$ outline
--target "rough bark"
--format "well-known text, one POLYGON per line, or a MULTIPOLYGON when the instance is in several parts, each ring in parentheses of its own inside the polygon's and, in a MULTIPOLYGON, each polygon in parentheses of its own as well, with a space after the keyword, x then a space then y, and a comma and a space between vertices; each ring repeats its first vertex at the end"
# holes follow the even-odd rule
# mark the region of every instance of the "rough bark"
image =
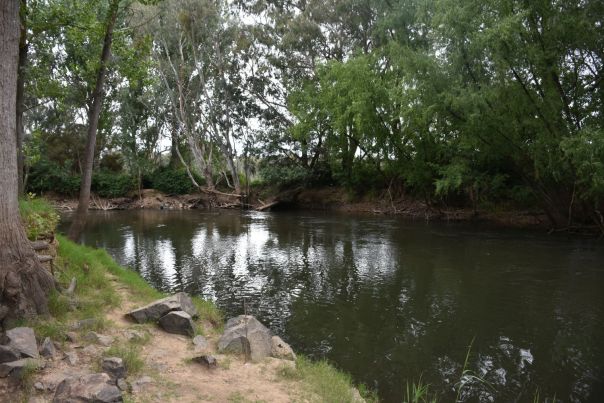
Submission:
POLYGON ((88 116, 89 120, 86 145, 78 205, 76 213, 68 232, 68 237, 74 241, 78 240, 85 226, 90 198, 92 175, 95 153, 95 149, 98 125, 104 93, 104 84, 108 62, 110 57, 113 35, 113 31, 118 12, 119 0, 114 0, 111 4, 108 13, 105 33, 99 68, 97 75, 95 87, 92 97, 92 104, 88 116))
POLYGON ((0 53, 2 57, 0 61, 0 189, 0 255, 0 326, 5 327, 14 320, 38 314, 48 313, 48 295, 55 285, 52 276, 41 266, 31 245, 26 236, 19 214, 17 193, 18 189, 16 141, 16 118, 15 120, 19 40, 19 0, 5 0, 0 3, 0 53))
POLYGON ((23 195, 25 186, 24 175, 24 155, 23 151, 24 131, 23 115, 25 110, 24 87, 28 53, 27 30, 27 0, 21 0, 20 9, 20 32, 19 49, 18 66, 16 104, 16 128, 18 179, 18 191, 19 195, 23 195))

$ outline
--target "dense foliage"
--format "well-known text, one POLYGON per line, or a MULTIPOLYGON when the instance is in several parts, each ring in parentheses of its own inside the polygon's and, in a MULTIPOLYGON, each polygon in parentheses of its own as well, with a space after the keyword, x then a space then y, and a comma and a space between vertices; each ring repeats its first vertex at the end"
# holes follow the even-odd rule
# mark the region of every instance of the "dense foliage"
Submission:
MULTIPOLYGON (((263 181, 282 186, 341 185, 361 193, 392 187, 431 203, 474 207, 495 204, 544 209, 554 226, 592 225, 604 230, 604 147, 603 94, 604 4, 600 1, 543 0, 531 1, 376 0, 278 1, 170 0, 134 3, 121 0, 115 38, 97 144, 96 192, 110 197, 150 184, 170 193, 179 193, 203 186, 212 189, 220 184, 242 193, 242 184, 263 181), (112 166, 124 175, 110 179, 105 172, 110 156, 118 156, 112 166)), ((73 176, 80 173, 84 131, 81 118, 86 115, 101 45, 102 24, 109 2, 54 0, 28 3, 29 61, 26 71, 27 132, 33 135, 25 147, 30 189, 37 192, 50 189, 72 195, 78 190, 73 176)))

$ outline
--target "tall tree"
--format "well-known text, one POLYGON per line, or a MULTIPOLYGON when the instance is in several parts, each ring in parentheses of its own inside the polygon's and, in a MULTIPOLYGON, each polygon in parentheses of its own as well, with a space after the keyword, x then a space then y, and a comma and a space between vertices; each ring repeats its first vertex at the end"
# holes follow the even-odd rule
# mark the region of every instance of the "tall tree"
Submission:
POLYGON ((0 2, 0 53, 2 57, 0 64, 0 189, 0 246, 0 318, 3 328, 14 319, 48 312, 48 295, 55 285, 52 276, 40 264, 27 238, 19 217, 16 139, 16 104, 18 59, 20 31, 19 26, 19 0, 7 0, 0 2))
POLYGON ((74 219, 69 229, 68 234, 69 238, 73 240, 77 240, 85 226, 89 203, 92 178, 92 172, 94 160, 98 125, 101 111, 104 92, 104 84, 108 63, 110 58, 114 27, 116 22, 119 8, 120 0, 112 0, 107 13, 105 29, 105 33, 98 71, 90 109, 88 113, 88 125, 87 138, 79 197, 78 206, 74 219))

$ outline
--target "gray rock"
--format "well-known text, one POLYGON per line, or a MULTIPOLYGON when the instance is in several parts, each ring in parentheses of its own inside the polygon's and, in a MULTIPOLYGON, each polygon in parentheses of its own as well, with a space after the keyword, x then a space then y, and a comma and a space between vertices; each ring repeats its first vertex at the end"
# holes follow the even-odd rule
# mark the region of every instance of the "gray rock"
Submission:
POLYGON ((25 358, 16 361, 8 362, 0 364, 0 379, 8 376, 19 377, 22 373, 25 368, 30 367, 37 369, 42 367, 41 363, 36 359, 29 358, 25 358))
POLYGON ((18 327, 6 331, 4 338, 3 343, 19 353, 24 358, 28 357, 33 358, 39 358, 38 348, 33 329, 26 327, 18 327))
POLYGON ((192 341, 195 347, 195 351, 203 351, 208 349, 209 348, 209 344, 205 337, 201 336, 202 335, 198 335, 194 337, 192 341))
POLYGON ((191 316, 187 313, 183 311, 172 311, 163 316, 159 320, 159 325, 166 331, 170 333, 179 334, 187 336, 193 336, 194 332, 194 327, 191 316))
POLYGON ((57 388, 53 400, 54 403, 71 403, 82 402, 111 403, 122 402, 122 394, 118 387, 112 384, 109 375, 102 373, 86 375, 76 377, 71 377, 67 378, 60 383, 57 388))
POLYGON ((66 340, 72 343, 73 343, 77 342, 78 338, 78 337, 77 333, 73 332, 68 332, 65 334, 66 340))
POLYGON ((294 361, 296 360, 296 356, 292 348, 286 343, 278 336, 273 336, 271 339, 271 353, 272 357, 294 361))
POLYGON ((351 402, 354 403, 366 403, 366 401, 361 395, 358 389, 354 387, 353 387, 351 391, 351 402))
POLYGON ((204 355, 196 357, 194 357, 191 361, 199 363, 209 369, 213 369, 217 368, 217 362, 216 358, 210 355, 204 355))
POLYGON ((93 345, 89 345, 83 348, 82 348, 81 352, 89 356, 94 356, 98 354, 99 348, 93 345))
POLYGON ((228 353, 243 354, 255 361, 259 361, 271 355, 271 349, 272 345, 271 338, 271 332, 254 317, 249 315, 240 315, 240 316, 230 319, 225 326, 225 331, 218 341, 218 351, 222 353, 228 353))
POLYGON ((126 369, 122 359, 118 357, 107 357, 102 359, 102 369, 108 374, 109 374, 112 379, 118 379, 126 377, 126 369))
POLYGON ((45 391, 46 387, 45 386, 42 382, 35 382, 33 386, 37 391, 45 391))
POLYGON ((67 352, 64 354, 64 358, 63 358, 69 365, 74 366, 78 363, 78 357, 76 352, 67 352))
POLYGON ((40 348, 40 354, 44 357, 48 358, 53 357, 56 351, 55 347, 52 341, 49 337, 46 337, 43 342, 40 348))
POLYGON ((80 320, 72 324, 70 327, 73 330, 91 329, 97 326, 97 324, 99 320, 95 318, 89 318, 81 320, 80 320))
POLYGON ((1 345, 0 346, 0 363, 15 361, 20 359, 21 358, 21 354, 13 348, 9 346, 1 345))
POLYGON ((91 331, 86 334, 85 339, 86 340, 90 342, 96 343, 106 347, 110 346, 113 342, 113 340, 114 340, 112 336, 104 335, 91 331))
POLYGON ((186 294, 181 292, 157 301, 145 306, 134 310, 125 315, 138 323, 142 323, 151 321, 154 322, 158 320, 169 312, 174 311, 184 311, 194 318, 198 316, 197 311, 190 297, 186 294))
POLYGON ((138 393, 142 392, 145 388, 145 386, 153 383, 153 381, 151 377, 147 376, 143 376, 132 383, 132 390, 134 393, 138 393))
POLYGON ((135 330, 127 330, 123 332, 125 337, 128 341, 139 341, 144 340, 146 334, 141 331, 135 330))
POLYGON ((124 378, 119 378, 121 379, 117 379, 116 384, 119 389, 123 391, 128 391, 129 387, 128 384, 124 378))

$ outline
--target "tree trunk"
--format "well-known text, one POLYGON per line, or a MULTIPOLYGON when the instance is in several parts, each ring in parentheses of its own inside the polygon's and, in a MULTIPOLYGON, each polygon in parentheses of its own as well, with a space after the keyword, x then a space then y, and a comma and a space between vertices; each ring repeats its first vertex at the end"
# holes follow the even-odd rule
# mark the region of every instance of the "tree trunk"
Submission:
POLYGON ((16 102, 16 135, 18 182, 18 194, 21 195, 24 193, 25 184, 24 177, 24 159, 23 148, 24 132, 23 115, 25 110, 24 99, 24 87, 28 52, 27 31, 27 0, 21 0, 20 9, 20 30, 19 51, 18 64, 16 102))
POLYGON ((0 64, 0 189, 0 258, 0 324, 4 329, 14 320, 35 315, 48 313, 48 295, 54 287, 54 281, 50 273, 44 269, 38 261, 36 255, 27 238, 19 215, 17 191, 18 191, 16 139, 16 118, 15 120, 19 40, 19 0, 5 0, 0 3, 0 53, 2 57, 0 64))
POLYGON ((117 16, 119 0, 114 0, 111 4, 110 8, 108 12, 105 35, 101 56, 99 69, 93 95, 92 106, 89 112, 89 122, 87 138, 79 197, 78 207, 73 221, 68 232, 68 237, 74 241, 78 240, 85 226, 90 198, 90 193, 98 124, 101 110, 104 91, 104 82, 107 68, 107 64, 110 56, 113 33, 113 30, 117 16))

